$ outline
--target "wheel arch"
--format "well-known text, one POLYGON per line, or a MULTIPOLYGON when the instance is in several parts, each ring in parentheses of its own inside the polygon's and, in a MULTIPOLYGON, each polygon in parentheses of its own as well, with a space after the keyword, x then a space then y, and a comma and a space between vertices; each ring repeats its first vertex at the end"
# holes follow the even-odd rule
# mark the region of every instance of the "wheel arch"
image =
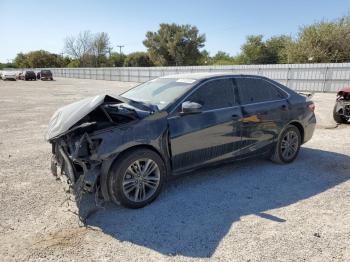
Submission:
POLYGON ((289 122, 287 126, 290 125, 292 125, 298 128, 299 132, 300 132, 302 144, 304 143, 304 139, 305 131, 303 126, 300 122, 296 121, 292 121, 290 122, 289 122))
POLYGON ((138 144, 129 147, 115 154, 104 161, 103 161, 101 169, 100 179, 100 183, 101 191, 103 198, 107 201, 111 200, 110 195, 108 188, 108 179, 110 171, 113 165, 125 154, 131 151, 139 149, 148 149, 154 152, 159 155, 159 157, 163 160, 167 170, 168 175, 169 173, 169 162, 161 152, 161 151, 154 146, 149 144, 138 144))

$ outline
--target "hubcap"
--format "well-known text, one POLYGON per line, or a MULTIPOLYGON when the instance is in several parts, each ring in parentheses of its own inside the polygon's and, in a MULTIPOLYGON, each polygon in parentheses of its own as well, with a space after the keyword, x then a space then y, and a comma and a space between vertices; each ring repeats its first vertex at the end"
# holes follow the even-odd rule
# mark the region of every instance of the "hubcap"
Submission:
POLYGON ((125 196, 130 200, 134 202, 139 202, 147 200, 153 196, 157 189, 159 185, 160 179, 160 171, 158 166, 153 160, 149 159, 139 159, 134 162, 129 166, 124 174, 123 181, 123 191, 125 196))
POLYGON ((281 149, 282 155, 285 160, 289 160, 293 158, 297 152, 299 144, 299 141, 298 136, 296 132, 292 130, 289 130, 284 136, 281 143, 281 149))

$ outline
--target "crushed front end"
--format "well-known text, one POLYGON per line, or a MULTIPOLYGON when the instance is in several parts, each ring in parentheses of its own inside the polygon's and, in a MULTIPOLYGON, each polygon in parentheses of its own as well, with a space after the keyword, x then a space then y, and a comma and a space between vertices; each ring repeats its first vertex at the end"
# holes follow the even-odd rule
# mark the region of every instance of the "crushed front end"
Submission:
POLYGON ((65 176, 69 185, 73 186, 75 190, 82 190, 90 192, 95 192, 97 187, 97 181, 100 173, 101 163, 102 161, 93 157, 96 149, 100 141, 98 140, 92 140, 87 132, 81 135, 69 134, 59 138, 51 142, 52 146, 52 151, 51 168, 53 175, 58 177, 65 176))
POLYGON ((84 192, 95 192, 98 197, 103 196, 100 192, 100 179, 102 164, 109 156, 122 140, 122 132, 120 128, 128 127, 142 118, 150 114, 152 112, 137 109, 116 98, 104 95, 85 99, 64 107, 55 112, 50 121, 48 131, 46 138, 51 144, 52 148, 51 170, 53 175, 67 182, 78 203, 81 197, 84 192), (112 138, 115 143, 115 147, 109 148, 112 138))

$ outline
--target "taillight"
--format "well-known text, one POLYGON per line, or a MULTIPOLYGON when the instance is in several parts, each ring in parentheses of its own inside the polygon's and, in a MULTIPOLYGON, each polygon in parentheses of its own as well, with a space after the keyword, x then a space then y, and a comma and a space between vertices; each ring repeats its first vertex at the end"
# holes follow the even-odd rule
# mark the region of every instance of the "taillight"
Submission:
POLYGON ((312 112, 314 112, 315 108, 315 104, 313 103, 312 103, 308 105, 308 109, 312 112))

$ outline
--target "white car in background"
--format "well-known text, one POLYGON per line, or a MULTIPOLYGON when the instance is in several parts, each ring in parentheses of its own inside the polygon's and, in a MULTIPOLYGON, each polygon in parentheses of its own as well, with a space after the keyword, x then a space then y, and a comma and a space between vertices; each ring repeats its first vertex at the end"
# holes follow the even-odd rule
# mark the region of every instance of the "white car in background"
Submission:
POLYGON ((17 77, 16 72, 17 71, 3 71, 1 75, 1 78, 4 80, 16 80, 17 77))

